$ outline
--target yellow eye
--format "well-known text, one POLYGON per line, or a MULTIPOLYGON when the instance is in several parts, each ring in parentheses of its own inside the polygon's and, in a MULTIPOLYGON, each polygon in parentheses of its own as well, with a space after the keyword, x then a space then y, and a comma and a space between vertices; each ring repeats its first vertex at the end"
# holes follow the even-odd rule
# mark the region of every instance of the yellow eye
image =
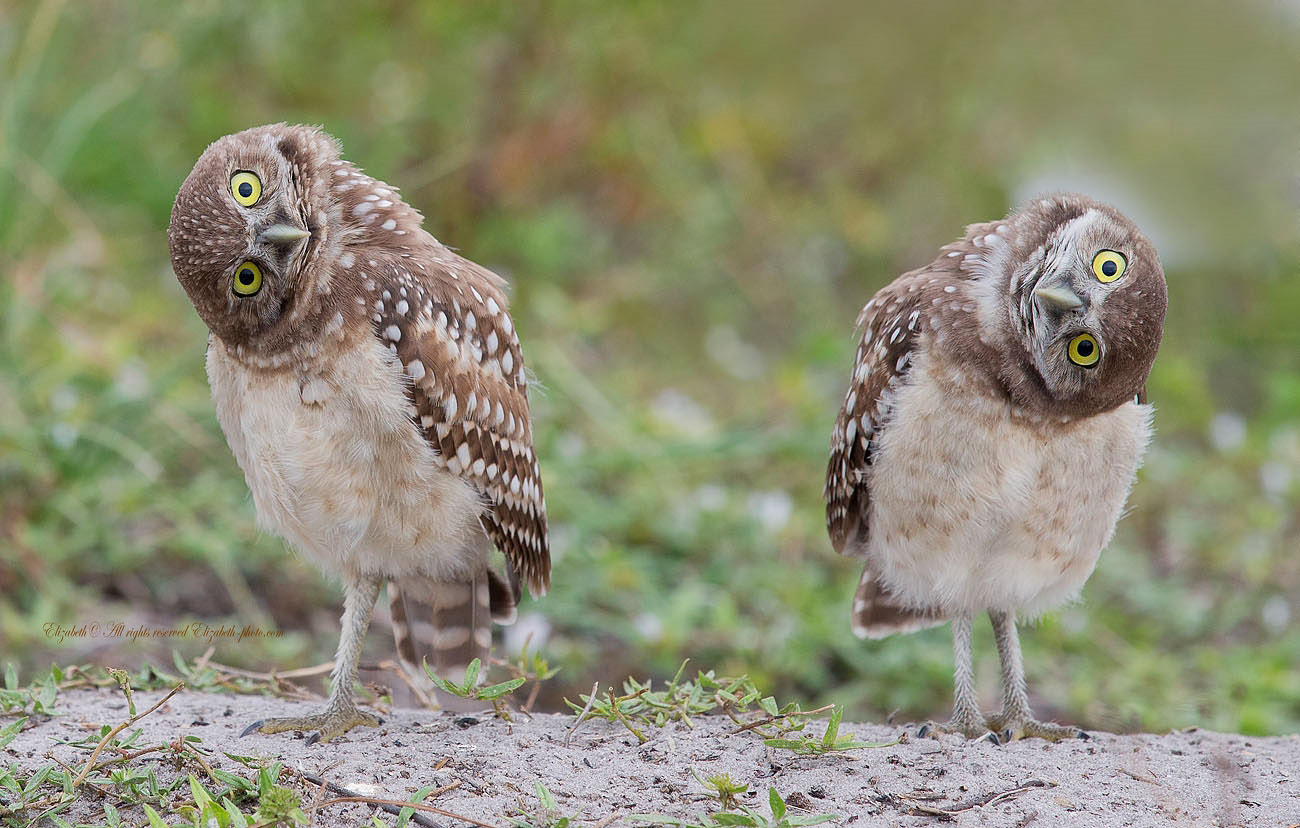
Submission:
POLYGON ((232 284, 232 288, 235 294, 246 297, 254 295, 260 291, 263 281, 262 272, 258 265, 251 261, 244 261, 237 269, 232 284))
POLYGON ((1094 257, 1092 264, 1093 272, 1099 281, 1105 283, 1113 282, 1122 276, 1126 268, 1126 260, 1122 254, 1112 250, 1101 250, 1094 257))
POLYGON ((1097 364, 1100 358, 1100 349, 1096 340, 1091 334, 1083 333, 1073 338, 1070 342, 1068 348, 1068 355, 1071 362, 1082 367, 1091 367, 1097 364))
POLYGON ((251 206, 257 202, 262 192, 262 184, 257 175, 248 171, 237 171, 230 179, 231 192, 237 202, 244 206, 251 206))

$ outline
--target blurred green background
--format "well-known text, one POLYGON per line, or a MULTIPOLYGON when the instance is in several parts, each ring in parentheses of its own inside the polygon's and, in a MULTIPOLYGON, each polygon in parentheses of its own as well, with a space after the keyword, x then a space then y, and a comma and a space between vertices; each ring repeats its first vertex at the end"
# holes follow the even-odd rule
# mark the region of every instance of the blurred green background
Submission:
MULTIPOLYGON (((279 641, 218 645, 213 660, 262 671, 328 660, 338 637, 339 589, 254 526, 251 498, 215 422, 202 365, 206 332, 171 274, 164 231, 175 191, 208 141, 248 126, 276 121, 319 123, 342 140, 347 156, 402 190, 436 236, 507 277, 535 388, 533 414, 552 523, 554 591, 526 607, 503 655, 529 630, 561 673, 547 687, 546 703, 627 676, 670 676, 681 661, 754 678, 782 700, 845 703, 850 717, 945 717, 951 691, 948 629, 876 642, 854 640, 846 622, 858 564, 834 556, 824 532, 821 493, 829 431, 848 379, 857 309, 896 274, 926 262, 970 221, 993 219, 1042 190, 1075 188, 1116 203, 1148 231, 1163 254, 1171 292, 1165 339, 1149 385, 1159 431, 1121 527, 1079 602, 1023 634, 1036 712, 1112 731, 1192 726, 1266 734, 1300 730, 1300 252, 1297 242, 1297 140, 1300 124, 1300 7, 1294 2, 894 3, 411 2, 21 2, 0 7, 0 659, 17 661, 27 678, 53 661, 132 665, 203 653, 204 642, 48 641, 44 622, 253 623, 286 631, 279 641)), ((985 624, 976 639, 980 690, 987 709, 997 704, 996 656, 985 624)), ((370 659, 389 655, 381 617, 369 638, 370 659)))

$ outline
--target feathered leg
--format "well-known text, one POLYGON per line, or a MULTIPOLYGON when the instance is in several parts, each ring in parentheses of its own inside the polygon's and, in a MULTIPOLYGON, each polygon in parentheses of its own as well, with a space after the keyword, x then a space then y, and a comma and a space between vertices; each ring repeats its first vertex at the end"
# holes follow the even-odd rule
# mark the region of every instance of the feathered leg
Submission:
POLYGON ((920 729, 918 736, 924 736, 931 732, 959 733, 971 738, 981 737, 989 733, 979 708, 975 690, 972 655, 973 616, 969 613, 960 613, 952 618, 954 662, 954 704, 953 715, 949 722, 941 725, 927 724, 920 729))
POLYGON ((1087 734, 1078 728, 1037 721, 1033 718, 1028 699, 1023 661, 1014 614, 1000 610, 990 610, 989 614, 992 622, 1002 666, 1003 707, 1001 712, 989 718, 989 726, 1003 742, 1032 736, 1054 741, 1075 737, 1087 738, 1087 734))
POLYGON ((315 730, 308 742, 328 741, 359 725, 376 726, 380 723, 376 716, 358 710, 353 699, 353 691, 360 655, 382 578, 375 576, 355 575, 346 579, 342 629, 332 677, 331 693, 325 710, 319 714, 301 717, 272 718, 253 723, 243 733, 259 730, 264 733, 273 733, 295 730, 315 730))

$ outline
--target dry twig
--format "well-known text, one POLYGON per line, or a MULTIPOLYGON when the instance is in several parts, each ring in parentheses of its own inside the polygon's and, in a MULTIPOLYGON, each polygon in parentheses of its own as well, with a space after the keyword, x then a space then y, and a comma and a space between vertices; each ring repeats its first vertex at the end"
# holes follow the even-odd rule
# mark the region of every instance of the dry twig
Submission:
POLYGON ((74 789, 80 786, 92 769, 99 754, 109 742, 124 729, 155 711, 170 699, 185 686, 184 682, 180 682, 163 696, 160 700, 144 712, 130 718, 103 736, 92 753, 84 768, 71 785, 74 789))

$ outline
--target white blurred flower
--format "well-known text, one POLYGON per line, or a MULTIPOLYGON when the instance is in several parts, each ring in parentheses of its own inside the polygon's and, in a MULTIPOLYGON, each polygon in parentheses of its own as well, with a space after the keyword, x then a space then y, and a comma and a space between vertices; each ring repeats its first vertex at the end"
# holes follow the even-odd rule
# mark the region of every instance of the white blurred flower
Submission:
POLYGON ((553 627, 544 615, 534 612, 527 612, 519 615, 514 624, 504 627, 503 641, 506 657, 513 657, 521 652, 526 643, 531 653, 541 652, 549 639, 553 627))
POLYGON ((1259 474, 1261 486, 1266 493, 1280 498, 1289 490, 1294 474, 1291 464, 1278 460, 1270 460, 1261 464, 1259 474))
POLYGON ((50 407, 56 413, 66 413, 76 405, 78 397, 77 391, 71 386, 67 385, 60 385, 51 393, 50 400, 50 407))
POLYGON ((780 490, 757 492, 748 497, 747 506, 749 513, 767 533, 774 534, 787 526, 793 514, 794 504, 789 494, 780 490))
POLYGON ((684 434, 697 437, 706 435, 714 429, 713 419, 705 408, 681 391, 669 388, 662 391, 655 397, 650 406, 652 414, 661 422, 684 434))
POLYGON ((76 427, 68 423, 60 422, 51 426, 50 431, 50 435, 52 440, 58 448, 67 449, 77 442, 80 433, 76 427))
POLYGON ((114 389, 119 396, 128 400, 137 400, 146 396, 150 389, 149 377, 142 362, 133 359, 126 362, 120 367, 115 378, 114 389))
POLYGON ((575 431, 565 431, 558 437, 556 447, 558 455, 567 460, 574 460, 579 458, 585 453, 586 445, 584 438, 575 431))
POLYGON ((725 507, 728 499, 726 489, 718 484, 703 484, 697 488, 694 494, 694 501, 701 511, 718 511, 725 507))
POLYGON ((640 636, 646 641, 652 643, 660 641, 663 636, 664 626, 660 618, 654 614, 646 612, 637 615, 634 621, 634 626, 640 636))
POLYGON ((1275 634, 1279 634, 1286 630, 1291 620, 1291 611, 1288 601, 1280 596, 1276 596, 1266 601, 1261 609, 1261 620, 1266 627, 1275 634))
POLYGON ((742 340, 736 330, 728 325, 715 325, 707 332, 704 344, 706 352, 717 365, 737 379, 752 380, 759 378, 764 370, 762 354, 756 346, 742 340))
POLYGON ((1246 424, 1244 419, 1241 415, 1234 412, 1223 412, 1216 415, 1210 423, 1210 439, 1217 450, 1224 452, 1230 452, 1241 446, 1246 437, 1246 424))

